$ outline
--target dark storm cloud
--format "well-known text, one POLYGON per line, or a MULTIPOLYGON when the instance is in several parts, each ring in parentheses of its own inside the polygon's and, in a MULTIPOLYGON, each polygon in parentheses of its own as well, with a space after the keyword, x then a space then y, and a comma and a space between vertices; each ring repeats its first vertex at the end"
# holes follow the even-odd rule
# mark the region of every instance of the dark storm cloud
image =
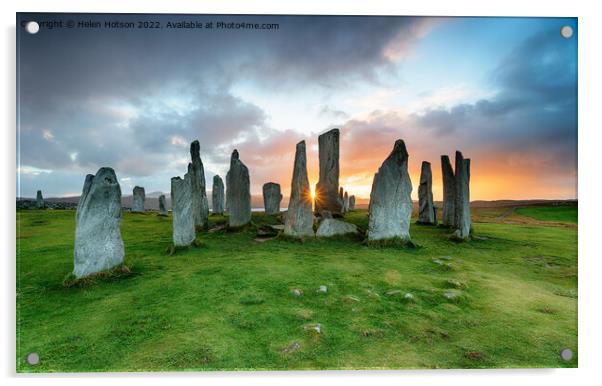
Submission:
POLYGON ((231 86, 241 80, 263 90, 286 94, 285 85, 289 90, 311 84, 322 87, 342 87, 357 79, 377 81, 377 71, 391 67, 391 55, 400 54, 429 23, 427 19, 401 18, 231 16, 131 15, 22 14, 21 20, 123 21, 153 19, 164 23, 177 21, 279 23, 279 30, 205 30, 43 29, 36 35, 19 34, 20 164, 42 169, 91 172, 104 165, 119 167, 119 172, 134 176, 147 176, 173 158, 174 151, 188 152, 174 138, 187 142, 198 137, 202 148, 208 156, 236 141, 253 143, 253 138, 272 130, 266 122, 267 114, 257 106, 232 94, 231 86))

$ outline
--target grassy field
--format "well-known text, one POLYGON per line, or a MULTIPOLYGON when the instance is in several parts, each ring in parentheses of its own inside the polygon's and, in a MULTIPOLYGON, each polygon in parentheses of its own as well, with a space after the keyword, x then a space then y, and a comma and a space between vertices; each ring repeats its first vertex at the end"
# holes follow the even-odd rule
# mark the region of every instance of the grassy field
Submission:
MULTIPOLYGON (((36 372, 285 369, 355 369, 533 367, 577 367, 577 354, 568 363, 561 360, 558 352, 567 346, 577 353, 577 232, 575 208, 556 207, 479 209, 473 213, 475 240, 458 244, 447 239, 447 229, 412 224, 411 233, 418 249, 372 248, 353 238, 297 242, 279 238, 258 243, 254 229, 236 233, 221 231, 198 235, 205 245, 181 251, 172 256, 166 253, 171 241, 171 219, 153 215, 124 213, 121 229, 126 249, 126 263, 132 272, 113 275, 82 287, 62 285, 73 267, 74 211, 18 211, 17 217, 17 372, 36 372), (30 351, 39 353, 41 361, 38 366, 28 366, 23 359, 30 351), (320 285, 327 285, 327 293, 316 292, 320 285), (292 294, 294 288, 303 291, 302 297, 292 294)), ((349 213, 345 219, 366 230, 368 213, 362 210, 349 213)), ((254 224, 276 224, 276 218, 254 213, 254 224)), ((210 216, 211 223, 222 223, 225 218, 210 216)))

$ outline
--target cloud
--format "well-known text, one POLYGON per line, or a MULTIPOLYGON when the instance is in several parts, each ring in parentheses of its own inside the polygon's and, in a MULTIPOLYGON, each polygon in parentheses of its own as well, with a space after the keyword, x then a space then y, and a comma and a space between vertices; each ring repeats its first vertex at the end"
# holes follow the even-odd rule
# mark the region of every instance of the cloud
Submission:
MULTIPOLYGON (((395 72, 393 59, 387 55, 393 43, 398 51, 407 50, 429 24, 424 18, 263 16, 208 15, 194 17, 203 21, 241 21, 280 24, 277 31, 221 30, 172 30, 168 31, 92 29, 65 29, 43 30, 35 35, 22 34, 19 38, 20 165, 28 167, 84 176, 103 166, 113 166, 120 177, 146 179, 159 175, 158 170, 174 175, 184 173, 188 156, 188 142, 199 138, 204 163, 219 170, 222 163, 226 164, 233 147, 243 148, 250 163, 262 166, 267 171, 258 177, 263 179, 287 170, 280 162, 288 158, 300 136, 284 133, 270 126, 268 114, 251 101, 233 95, 231 88, 239 82, 250 82, 255 88, 284 94, 309 84, 319 88, 345 87, 355 82, 377 82, 381 71, 395 72)), ((106 15, 23 14, 21 19, 85 19, 104 21, 106 15)), ((191 19, 184 15, 152 15, 161 22, 191 19)), ((324 107, 321 113, 345 119, 345 112, 324 107)), ((119 15, 114 17, 125 19, 135 16, 119 15)), ((162 181, 160 189, 165 189, 168 182, 162 181)), ((49 181, 38 179, 40 186, 49 181)))
POLYGON ((421 160, 429 160, 433 164, 435 179, 439 178, 439 154, 452 154, 457 148, 473 160, 473 193, 478 197, 528 198, 534 194, 540 197, 576 197, 577 106, 575 52, 574 42, 560 38, 556 29, 549 28, 527 39, 508 55, 492 73, 491 77, 498 91, 493 97, 472 103, 460 103, 450 107, 434 107, 409 115, 397 110, 374 111, 366 117, 347 121, 342 129, 343 134, 341 155, 345 166, 343 172, 361 178, 365 184, 370 178, 364 170, 375 170, 390 151, 395 138, 405 139, 410 153, 410 167, 413 180, 418 179, 421 160))

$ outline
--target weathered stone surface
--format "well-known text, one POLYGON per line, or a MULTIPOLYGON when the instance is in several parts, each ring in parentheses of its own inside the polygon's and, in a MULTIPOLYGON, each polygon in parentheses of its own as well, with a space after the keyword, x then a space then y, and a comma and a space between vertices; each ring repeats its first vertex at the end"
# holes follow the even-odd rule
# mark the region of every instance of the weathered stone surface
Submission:
POLYGON ((347 192, 345 190, 343 200, 343 212, 345 213, 349 211, 349 197, 347 192))
POLYGON ((341 214, 345 213, 344 198, 344 191, 343 187, 340 187, 339 190, 337 198, 339 204, 341 209, 340 208, 340 212, 341 214))
POLYGON ((470 202, 470 194, 469 190, 470 176, 470 159, 464 159, 462 153, 456 150, 455 165, 455 194, 455 227, 456 229, 455 236, 461 239, 469 238, 471 225, 470 202))
POLYGON ((342 203, 339 199, 338 195, 339 187, 339 136, 340 134, 338 129, 333 129, 319 136, 319 180, 316 186, 315 210, 319 213, 323 210, 327 210, 334 214, 340 214, 342 211, 342 203))
POLYGON ((165 195, 160 195, 158 199, 159 199, 159 216, 167 216, 168 214, 167 207, 166 209, 165 195))
POLYGON ((182 180, 179 176, 171 178, 171 188, 172 218, 172 234, 174 246, 188 246, 192 244, 195 239, 195 229, 194 218, 192 210, 192 192, 191 175, 187 172, 182 180))
POLYGON ((222 178, 218 175, 213 176, 212 197, 212 210, 214 214, 220 214, 220 215, 224 213, 224 203, 225 199, 224 192, 224 184, 222 178))
POLYGON ((340 235, 351 234, 355 234, 359 232, 356 225, 345 222, 335 219, 325 219, 321 221, 316 233, 316 237, 330 237, 340 235))
POLYGON ((234 150, 231 157, 230 169, 226 177, 227 190, 228 220, 230 227, 237 227, 242 226, 250 222, 251 218, 251 204, 250 181, 248 168, 240 161, 238 151, 234 150))
POLYGON ((394 238, 399 238, 406 241, 410 240, 409 228, 412 211, 412 202, 411 197, 412 185, 408 171, 408 153, 403 140, 397 140, 391 153, 379 169, 373 180, 369 206, 369 217, 368 240, 382 240, 394 238))
POLYGON ((455 203, 456 197, 455 178, 449 157, 446 155, 442 155, 441 158, 442 173, 443 189, 443 195, 442 224, 445 226, 452 227, 455 223, 455 203))
POLYGON ((198 140, 196 140, 191 143, 190 147, 191 161, 192 167, 190 171, 191 175, 192 203, 192 208, 195 226, 208 227, 208 200, 206 192, 206 186, 203 163, 200 157, 200 145, 198 140))
POLYGON ((273 182, 269 182, 263 185, 263 194, 265 213, 269 215, 278 214, 280 211, 280 206, 283 196, 281 193, 281 188, 279 184, 273 182))
POLYGON ((36 199, 36 206, 38 209, 42 209, 45 208, 45 205, 41 190, 37 190, 36 199))
POLYGON ((306 152, 305 141, 301 141, 296 146, 296 151, 291 188, 288 210, 284 218, 285 221, 284 234, 297 237, 314 236, 312 205, 309 182, 307 173, 306 152))
POLYGON ((421 168, 420 184, 418 189, 419 203, 419 211, 418 222, 424 224, 436 224, 434 209, 432 187, 432 177, 431 164, 423 160, 421 168))
POLYGON ((121 208, 121 190, 115 173, 112 168, 104 167, 99 169, 95 175, 90 174, 86 176, 82 192, 76 211, 76 224, 74 254, 74 276, 79 278, 111 268, 122 263, 124 258, 124 246, 120 232, 121 208))
POLYGON ((351 211, 355 210, 355 199, 356 201, 355 195, 351 195, 349 198, 349 211, 351 211))
POLYGON ((133 190, 133 200, 131 212, 144 212, 145 195, 145 191, 143 187, 135 186, 133 190))

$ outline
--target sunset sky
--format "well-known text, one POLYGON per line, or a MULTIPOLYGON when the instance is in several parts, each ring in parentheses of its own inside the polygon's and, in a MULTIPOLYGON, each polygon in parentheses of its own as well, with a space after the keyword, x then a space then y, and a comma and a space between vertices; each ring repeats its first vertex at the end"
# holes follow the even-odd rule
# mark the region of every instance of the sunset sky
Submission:
POLYGON ((261 194, 261 186, 268 181, 280 183, 285 197, 289 193, 296 142, 306 140, 310 183, 315 184, 318 178, 317 136, 333 127, 341 128, 341 186, 358 197, 368 198, 374 173, 390 152, 396 139, 404 139, 410 155, 409 166, 416 200, 421 161, 432 162, 434 199, 442 199, 440 155, 461 151, 472 160, 471 200, 547 198, 552 199, 576 198, 577 160, 577 20, 572 18, 452 18, 257 16, 44 15, 20 14, 21 20, 161 21, 177 21, 279 23, 278 30, 114 29, 41 29, 37 35, 18 33, 18 196, 33 197, 40 188, 46 197, 80 195, 85 175, 107 165, 115 169, 124 195, 131 194, 134 185, 144 186, 147 192, 170 192, 170 177, 184 174, 189 160, 189 142, 198 138, 209 191, 214 173, 225 177, 233 148, 239 149, 241 160, 249 167, 253 194, 261 194), (560 36, 560 27, 570 25, 576 33, 570 40, 560 36))

